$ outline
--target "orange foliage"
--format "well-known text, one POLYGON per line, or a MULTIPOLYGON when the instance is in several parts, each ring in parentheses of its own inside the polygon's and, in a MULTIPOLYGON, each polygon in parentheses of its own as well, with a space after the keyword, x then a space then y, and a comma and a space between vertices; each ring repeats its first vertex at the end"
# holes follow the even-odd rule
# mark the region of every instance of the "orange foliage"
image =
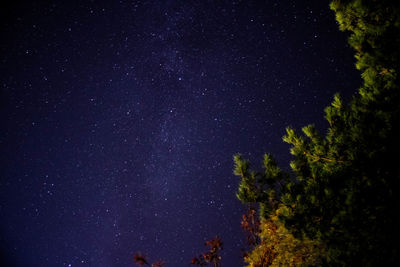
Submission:
POLYGON ((134 262, 135 262, 142 266, 145 265, 149 265, 144 255, 143 255, 139 253, 135 253, 134 258, 134 262))
POLYGON ((209 263, 213 263, 214 267, 220 267, 221 256, 219 255, 219 251, 223 249, 223 244, 222 240, 218 237, 216 237, 213 239, 205 242, 205 246, 209 246, 209 251, 205 253, 204 253, 198 257, 193 258, 191 262, 194 265, 205 266, 209 263))
POLYGON ((250 246, 254 246, 258 244, 259 243, 259 239, 258 235, 260 231, 260 221, 256 215, 256 210, 253 208, 249 208, 247 214, 243 214, 242 217, 241 226, 243 230, 244 230, 246 234, 247 242, 250 246))

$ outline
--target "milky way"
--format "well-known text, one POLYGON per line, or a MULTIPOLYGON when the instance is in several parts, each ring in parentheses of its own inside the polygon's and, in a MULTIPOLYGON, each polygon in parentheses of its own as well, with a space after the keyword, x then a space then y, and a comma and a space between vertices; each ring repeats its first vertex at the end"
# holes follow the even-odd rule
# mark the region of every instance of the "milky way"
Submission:
POLYGON ((286 170, 290 159, 287 145, 280 141, 286 126, 301 127, 309 123, 324 131, 323 108, 330 103, 333 93, 340 92, 346 100, 358 90, 359 76, 354 67, 353 53, 346 43, 346 34, 340 32, 326 1, 179 1, 30 1, 22 5, 2 3, 0 52, 1 120, 0 144, 1 150, 0 219, 2 265, 17 266, 133 266, 133 255, 137 250, 145 253, 151 260, 162 259, 169 266, 188 266, 192 257, 204 251, 204 241, 218 234, 224 241, 223 266, 243 266, 241 254, 246 242, 240 226, 241 215, 246 208, 234 197, 239 181, 232 173, 232 155, 239 152, 260 167, 263 153, 271 151, 286 170))

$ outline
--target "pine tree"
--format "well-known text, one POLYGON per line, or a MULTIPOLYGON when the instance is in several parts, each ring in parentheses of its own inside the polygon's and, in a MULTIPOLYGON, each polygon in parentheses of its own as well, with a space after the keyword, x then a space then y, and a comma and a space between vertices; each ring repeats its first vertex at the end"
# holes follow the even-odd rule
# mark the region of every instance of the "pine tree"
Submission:
POLYGON ((330 265, 353 265, 377 266, 392 265, 398 261, 399 251, 395 245, 399 235, 399 217, 396 205, 399 199, 399 185, 400 171, 397 154, 400 149, 399 113, 400 109, 399 78, 400 48, 400 1, 348 0, 334 0, 330 6, 335 13, 341 30, 351 32, 349 42, 356 52, 356 68, 361 71, 363 82, 358 94, 347 104, 343 103, 339 95, 335 95, 332 104, 325 109, 325 117, 329 124, 326 135, 319 134, 313 125, 304 127, 301 134, 289 127, 283 140, 292 146, 290 151, 294 158, 290 165, 293 172, 287 173, 282 171, 270 155, 264 157, 264 172, 251 171, 248 163, 238 155, 234 156, 235 168, 234 173, 242 178, 237 197, 244 202, 255 202, 260 204, 262 218, 269 221, 276 215, 282 225, 298 240, 312 239, 326 249, 323 261, 330 265))

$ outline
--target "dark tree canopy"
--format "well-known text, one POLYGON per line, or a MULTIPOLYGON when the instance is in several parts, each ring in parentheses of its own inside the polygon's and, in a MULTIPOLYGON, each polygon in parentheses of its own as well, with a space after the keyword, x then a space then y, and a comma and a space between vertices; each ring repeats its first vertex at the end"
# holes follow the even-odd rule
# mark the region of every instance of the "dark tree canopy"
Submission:
POLYGON ((332 104, 325 109, 325 117, 329 124, 326 135, 320 134, 312 124, 303 128, 301 134, 289 127, 283 140, 292 145, 290 153, 295 157, 290 165, 293 172, 287 173, 281 170, 271 155, 264 155, 264 170, 260 172, 251 171, 248 163, 238 155, 234 156, 235 168, 234 173, 242 178, 237 196, 243 203, 255 202, 260 204, 262 218, 268 220, 274 218, 293 234, 298 240, 311 239, 319 243, 324 250, 320 257, 322 262, 329 265, 368 266, 390 266, 398 261, 399 251, 395 245, 399 235, 399 218, 396 204, 399 198, 399 171, 398 154, 400 150, 399 112, 400 108, 399 88, 400 38, 400 1, 363 1, 359 0, 347 1, 336 0, 329 5, 335 13, 341 31, 350 31, 349 43, 355 51, 356 67, 361 73, 363 83, 358 94, 348 103, 343 103, 339 95, 335 95, 332 104))

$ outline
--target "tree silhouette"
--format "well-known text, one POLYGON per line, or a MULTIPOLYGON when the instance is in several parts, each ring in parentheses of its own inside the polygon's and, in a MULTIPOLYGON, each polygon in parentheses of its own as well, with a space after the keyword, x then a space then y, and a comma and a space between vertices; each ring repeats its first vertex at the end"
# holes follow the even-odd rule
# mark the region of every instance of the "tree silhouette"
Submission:
POLYGON ((219 254, 220 250, 224 249, 223 248, 223 244, 221 239, 217 236, 217 237, 205 242, 205 245, 209 247, 209 249, 207 252, 203 253, 199 256, 192 259, 191 264, 195 265, 204 266, 208 266, 206 265, 211 264, 215 267, 220 267, 221 265, 220 260, 221 262, 221 257, 219 254))
MULTIPOLYGON (((191 264, 201 266, 206 266, 211 264, 215 267, 221 267, 221 257, 219 253, 223 248, 223 244, 221 239, 218 236, 204 243, 210 248, 207 252, 203 253, 199 256, 192 259, 191 264)), ((143 254, 139 253, 134 253, 134 262, 141 266, 162 267, 164 266, 164 262, 159 260, 151 264, 149 262, 143 254)))
POLYGON ((139 253, 135 253, 134 256, 134 262, 141 266, 161 267, 165 266, 164 265, 164 262, 159 260, 156 261, 150 265, 146 258, 143 254, 139 253))

